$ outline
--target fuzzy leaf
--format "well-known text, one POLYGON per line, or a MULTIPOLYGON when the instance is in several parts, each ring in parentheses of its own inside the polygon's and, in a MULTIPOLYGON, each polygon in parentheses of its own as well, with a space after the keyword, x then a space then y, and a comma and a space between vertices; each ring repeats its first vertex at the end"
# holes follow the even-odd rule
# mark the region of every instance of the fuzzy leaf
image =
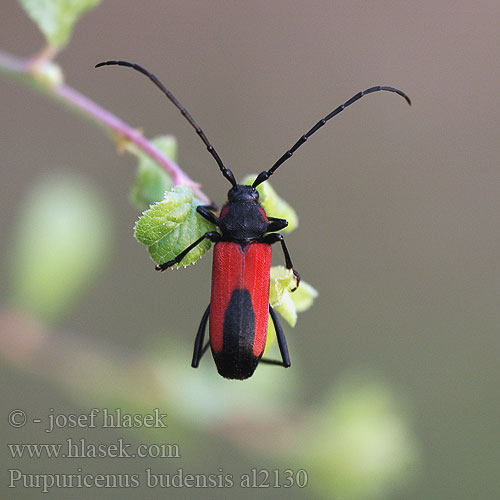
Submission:
POLYGON ((296 286, 296 281, 292 271, 282 266, 273 266, 271 270, 270 295, 270 304, 291 326, 295 326, 298 312, 303 312, 311 306, 318 293, 312 286, 302 280, 298 288, 293 292, 290 291, 296 286))
MULTIPOLYGON (((302 280, 298 288, 293 292, 289 291, 296 286, 296 281, 292 271, 282 266, 274 266, 271 268, 270 285, 270 304, 293 328, 297 320, 297 313, 307 310, 312 304, 318 293, 312 286, 302 280)), ((268 326, 268 331, 264 355, 267 355, 268 351, 276 342, 276 332, 270 316, 269 315, 268 326)))
MULTIPOLYGON (((145 210, 154 203, 162 200, 166 191, 172 188, 172 180, 162 167, 161 167, 147 155, 138 151, 138 167, 136 173, 136 177, 130 193, 130 199, 134 206, 140 210, 145 210)), ((177 143, 175 137, 171 135, 165 135, 154 138, 151 142, 163 153, 170 159, 175 162, 177 161, 177 143)))
POLYGON ((101 0, 19 0, 22 6, 29 16, 35 22, 46 38, 49 44, 60 49, 64 47, 68 42, 75 24, 82 14, 99 4, 101 0))
MULTIPOLYGON (((284 199, 280 197, 268 181, 261 184, 257 187, 259 194, 260 202, 268 216, 285 219, 288 221, 288 226, 280 232, 290 232, 298 227, 298 217, 295 211, 284 199)), ((251 185, 255 179, 257 175, 249 175, 243 179, 242 184, 251 185)))
POLYGON ((299 313, 304 311, 308 309, 313 305, 314 299, 318 297, 319 294, 317 290, 308 283, 301 280, 298 288, 294 292, 290 294, 296 310, 299 313))
POLYGON ((266 357, 268 353, 271 348, 276 342, 277 340, 276 333, 273 322, 271 317, 269 314, 268 321, 268 329, 267 334, 266 343, 263 356, 266 357))
MULTIPOLYGON (((174 258, 192 243, 208 231, 214 230, 215 226, 197 214, 196 209, 200 202, 194 198, 191 190, 184 186, 177 186, 166 192, 163 200, 152 205, 139 219, 135 227, 135 236, 138 241, 146 245, 153 260, 158 264, 164 263, 174 258)), ((211 244, 210 240, 205 240, 198 245, 183 259, 182 263, 172 267, 186 266, 195 262, 210 248, 211 244)))

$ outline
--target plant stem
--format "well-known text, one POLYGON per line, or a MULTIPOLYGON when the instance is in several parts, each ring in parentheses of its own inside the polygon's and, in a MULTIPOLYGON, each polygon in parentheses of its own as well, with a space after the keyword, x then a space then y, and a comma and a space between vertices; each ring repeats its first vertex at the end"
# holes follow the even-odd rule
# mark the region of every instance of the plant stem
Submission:
POLYGON ((53 99, 58 101, 79 114, 91 120, 110 134, 118 144, 124 141, 129 141, 135 145, 158 164, 165 169, 172 179, 174 185, 183 185, 192 189, 196 197, 203 202, 210 203, 210 199, 202 191, 200 185, 194 181, 174 162, 169 159, 138 131, 124 122, 116 116, 73 88, 64 83, 46 84, 41 79, 44 63, 52 64, 57 68, 49 59, 43 60, 38 57, 30 59, 21 59, 0 50, 0 72, 17 79, 53 99))

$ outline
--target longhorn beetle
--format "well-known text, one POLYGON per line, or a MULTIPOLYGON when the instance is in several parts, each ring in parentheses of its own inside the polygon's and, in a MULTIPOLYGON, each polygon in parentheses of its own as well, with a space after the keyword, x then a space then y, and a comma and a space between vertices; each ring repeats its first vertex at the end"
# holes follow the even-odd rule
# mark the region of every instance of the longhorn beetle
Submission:
POLYGON ((203 315, 195 340, 192 366, 197 367, 201 358, 210 345, 219 374, 228 379, 247 379, 253 374, 259 361, 287 367, 291 365, 284 333, 275 312, 269 303, 270 270, 272 253, 271 245, 280 242, 283 251, 286 267, 293 272, 296 282, 294 290, 299 286, 300 274, 295 270, 283 236, 277 232, 289 225, 286 220, 268 216, 259 202, 259 194, 255 187, 267 180, 312 135, 328 121, 365 95, 380 91, 394 92, 402 97, 411 105, 409 97, 403 91, 387 86, 375 86, 358 93, 320 120, 277 160, 269 170, 263 170, 256 178, 251 186, 238 184, 231 170, 225 167, 218 154, 202 130, 187 111, 157 77, 139 65, 121 60, 100 62, 96 67, 115 65, 129 67, 145 75, 159 88, 181 113, 195 130, 220 168, 222 175, 233 185, 228 192, 228 199, 217 218, 214 205, 197 206, 197 213, 218 227, 219 231, 206 232, 172 260, 156 266, 156 270, 163 271, 174 265, 179 264, 188 253, 206 238, 215 243, 214 250, 211 295, 211 302, 203 315), (268 312, 273 320, 282 361, 262 359, 266 341, 268 325, 268 312), (205 330, 209 319, 210 341, 204 345, 205 330))

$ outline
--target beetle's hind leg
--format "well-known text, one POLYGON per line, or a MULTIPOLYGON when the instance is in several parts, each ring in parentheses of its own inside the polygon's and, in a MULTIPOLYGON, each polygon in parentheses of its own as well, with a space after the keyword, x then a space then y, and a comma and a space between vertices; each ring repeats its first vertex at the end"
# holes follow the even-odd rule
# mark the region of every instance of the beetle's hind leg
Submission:
POLYGON ((208 348, 210 342, 207 342, 204 347, 203 345, 206 328, 207 322, 209 317, 210 309, 210 304, 209 304, 201 320, 195 340, 193 355, 192 364, 192 368, 197 368, 202 357, 208 348))
POLYGON ((269 304, 269 310, 274 327, 275 327, 276 335, 282 359, 282 361, 263 359, 260 360, 260 362, 279 365, 287 368, 291 366, 286 340, 284 333, 276 313, 273 308, 269 304))

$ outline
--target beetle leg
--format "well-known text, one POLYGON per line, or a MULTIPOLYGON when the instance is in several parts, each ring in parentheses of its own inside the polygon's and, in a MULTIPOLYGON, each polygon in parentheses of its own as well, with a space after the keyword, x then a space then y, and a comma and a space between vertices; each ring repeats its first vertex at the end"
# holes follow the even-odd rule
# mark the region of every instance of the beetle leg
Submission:
POLYGON ((201 320, 195 340, 194 347, 192 362, 191 366, 194 368, 197 368, 199 364, 201 358, 205 352, 208 344, 202 348, 203 343, 206 329, 207 322, 209 317, 210 309, 210 304, 209 304, 201 320))
POLYGON ((206 209, 210 210, 214 212, 216 212, 218 211, 218 207, 216 203, 214 202, 212 202, 208 205, 203 205, 203 207, 208 208, 206 209))
POLYGON ((284 219, 276 218, 272 217, 268 217, 269 223, 266 232, 270 232, 279 231, 283 229, 288 226, 288 221, 284 219))
POLYGON ((207 341, 203 348, 201 352, 200 358, 201 360, 201 358, 205 353, 208 349, 210 345, 210 341, 207 341))
POLYGON ((214 205, 198 205, 196 211, 197 209, 197 213, 210 222, 218 226, 219 226, 219 220, 217 216, 212 212, 218 208, 214 205))
POLYGON ((163 271, 176 264, 180 263, 182 260, 188 253, 205 239, 210 239, 210 241, 215 242, 219 241, 221 236, 217 231, 210 231, 203 234, 200 238, 190 245, 173 259, 164 263, 160 265, 156 265, 155 269, 159 271, 163 271))
POLYGON ((269 364, 275 364, 280 365, 286 368, 291 366, 286 340, 283 330, 280 324, 277 316, 273 308, 269 304, 269 310, 275 329, 279 348, 281 353, 282 361, 270 360, 266 359, 262 359, 259 361, 269 364))
POLYGON ((291 269, 294 275, 296 280, 296 284, 295 288, 290 291, 294 292, 298 287, 300 282, 300 276, 298 272, 293 268, 293 266, 290 255, 286 246, 283 235, 277 233, 273 233, 267 235, 263 237, 262 242, 264 243, 271 244, 275 243, 279 241, 281 244, 285 259, 286 268, 291 269))

